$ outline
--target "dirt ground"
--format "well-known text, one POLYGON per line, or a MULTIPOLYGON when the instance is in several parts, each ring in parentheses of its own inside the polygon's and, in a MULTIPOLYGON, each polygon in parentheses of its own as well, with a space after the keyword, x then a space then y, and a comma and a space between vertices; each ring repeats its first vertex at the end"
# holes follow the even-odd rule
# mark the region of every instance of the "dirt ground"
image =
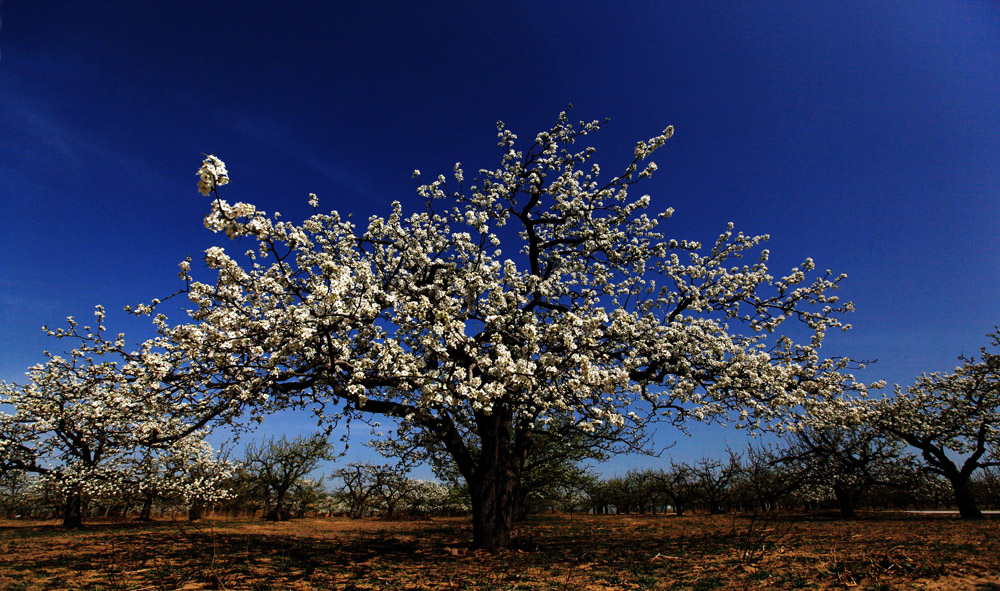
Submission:
POLYGON ((494 554, 466 550, 471 534, 469 520, 454 518, 413 521, 352 520, 344 518, 309 518, 280 523, 245 520, 208 519, 194 524, 183 521, 144 523, 95 521, 84 531, 65 532, 54 522, 0 521, 0 591, 229 589, 252 590, 576 590, 661 589, 665 590, 762 589, 1000 590, 1000 519, 992 517, 973 523, 942 515, 870 514, 848 523, 826 515, 787 514, 762 516, 621 516, 551 515, 534 517, 520 527, 517 548, 494 554))

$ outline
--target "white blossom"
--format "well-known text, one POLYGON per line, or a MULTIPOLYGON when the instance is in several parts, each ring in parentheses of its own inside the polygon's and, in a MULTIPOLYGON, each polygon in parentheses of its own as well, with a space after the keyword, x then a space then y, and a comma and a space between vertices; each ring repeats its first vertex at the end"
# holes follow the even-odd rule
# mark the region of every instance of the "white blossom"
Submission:
POLYGON ((197 173, 199 177, 198 188, 199 192, 204 196, 208 196, 217 190, 217 187, 225 185, 229 183, 229 177, 224 162, 213 155, 207 155, 197 173))

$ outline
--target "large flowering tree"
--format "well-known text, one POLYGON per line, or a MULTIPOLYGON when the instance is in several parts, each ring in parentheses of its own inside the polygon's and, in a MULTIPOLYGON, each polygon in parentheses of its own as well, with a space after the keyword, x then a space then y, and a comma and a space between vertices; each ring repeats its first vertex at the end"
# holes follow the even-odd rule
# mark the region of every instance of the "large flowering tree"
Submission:
POLYGON ((250 403, 310 402, 324 419, 367 413, 394 416, 403 430, 433 437, 453 460, 472 493, 474 546, 493 549, 509 544, 521 471, 533 451, 537 434, 553 426, 598 435, 612 433, 619 442, 639 441, 649 421, 665 415, 679 422, 730 413, 736 421, 755 426, 771 420, 780 409, 826 392, 822 369, 832 371, 841 361, 821 361, 817 352, 827 329, 842 327, 836 315, 850 308, 829 294, 841 278, 830 273, 812 275, 811 259, 782 278, 770 275, 767 251, 759 248, 766 236, 750 237, 729 228, 708 249, 693 241, 666 239, 657 227, 672 211, 649 216, 650 196, 632 196, 633 185, 657 170, 647 158, 673 134, 673 128, 637 145, 630 162, 618 176, 602 177, 591 147, 574 152, 574 142, 599 128, 598 122, 572 124, 563 113, 553 127, 519 150, 516 135, 499 124, 500 165, 470 184, 457 163, 450 181, 443 175, 418 189, 427 206, 409 214, 396 202, 387 216, 373 216, 360 228, 336 212, 316 213, 298 225, 244 203, 228 204, 218 190, 230 178, 221 160, 208 156, 199 172, 201 192, 215 197, 204 224, 251 248, 235 258, 218 245, 207 250, 204 261, 219 274, 214 283, 196 282, 182 263, 193 322, 178 326, 161 325, 161 337, 188 351, 206 377, 190 383, 211 384, 215 393, 250 403), (805 340, 797 344, 781 334, 790 319, 805 340))
MULTIPOLYGON (((1000 466, 1000 353, 983 346, 978 357, 961 357, 962 364, 951 373, 933 373, 920 376, 913 385, 904 390, 897 385, 894 397, 887 397, 869 404, 872 422, 919 451, 927 471, 945 478, 951 486, 956 504, 962 518, 977 518, 982 515, 970 486, 971 479, 976 470, 1000 466)), ((1000 328, 988 335, 992 349, 1000 348, 1000 328)))

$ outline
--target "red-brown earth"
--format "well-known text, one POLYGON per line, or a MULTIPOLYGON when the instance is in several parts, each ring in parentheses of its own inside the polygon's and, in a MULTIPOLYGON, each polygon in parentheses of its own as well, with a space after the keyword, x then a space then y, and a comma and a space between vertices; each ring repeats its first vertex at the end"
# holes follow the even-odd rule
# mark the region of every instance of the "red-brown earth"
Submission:
POLYGON ((787 513, 761 516, 627 516, 537 515, 519 527, 517 547, 497 553, 466 550, 471 533, 469 520, 458 518, 406 521, 352 520, 345 518, 308 518, 279 523, 251 520, 207 519, 200 522, 164 521, 149 523, 97 520, 82 531, 63 531, 56 522, 0 521, 0 591, 229 589, 236 590, 587 590, 650 589, 707 591, 713 589, 856 589, 1000 590, 1000 518, 967 521, 943 515, 865 514, 856 521, 841 521, 833 516, 787 513))

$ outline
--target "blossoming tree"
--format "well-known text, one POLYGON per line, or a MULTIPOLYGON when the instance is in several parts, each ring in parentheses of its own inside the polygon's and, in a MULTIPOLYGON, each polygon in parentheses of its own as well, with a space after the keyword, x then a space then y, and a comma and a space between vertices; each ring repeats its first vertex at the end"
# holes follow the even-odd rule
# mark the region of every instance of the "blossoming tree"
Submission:
POLYGON ((657 228, 672 212, 649 216, 650 196, 633 197, 633 185, 657 170, 648 157, 671 137, 673 128, 639 144, 621 174, 605 178, 593 160, 594 148, 573 151, 574 142, 600 128, 598 122, 573 124, 565 114, 521 150, 516 135, 499 124, 500 165, 470 184, 457 163, 451 181, 442 175, 418 189, 427 206, 409 214, 396 202, 387 216, 374 216, 361 228, 336 212, 316 213, 298 225, 244 203, 229 204, 218 191, 230 178, 222 161, 210 155, 199 172, 201 192, 214 197, 205 227, 253 246, 242 255, 232 256, 219 246, 206 250, 205 262, 219 274, 213 284, 193 280, 187 263, 181 264, 193 322, 161 328, 162 334, 190 354, 218 392, 246 402, 309 402, 326 420, 361 413, 390 415, 406 428, 431 435, 450 454, 472 494, 474 547, 496 549, 510 543, 519 479, 539 433, 554 424, 584 433, 613 432, 619 442, 639 441, 649 421, 665 417, 680 422, 728 413, 745 425, 763 425, 783 407, 823 393, 817 350, 827 329, 843 327, 837 315, 849 309, 829 293, 842 278, 828 272, 814 275, 811 259, 782 278, 770 275, 763 240, 727 229, 710 248, 693 241, 666 239, 657 228), (782 335, 788 320, 805 327, 802 344, 782 335))
POLYGON ((127 488, 122 493, 133 493, 143 500, 138 519, 144 521, 150 520, 153 503, 157 499, 183 503, 188 506, 188 517, 192 520, 200 519, 204 504, 228 499, 231 495, 230 487, 235 473, 235 466, 219 455, 205 439, 208 434, 207 429, 186 436, 161 447, 143 447, 118 467, 118 471, 125 471, 127 488))
MULTIPOLYGON (((894 397, 876 401, 871 405, 872 421, 882 429, 920 451, 926 470, 944 477, 951 485, 958 510, 963 518, 977 518, 982 515, 970 486, 972 475, 979 469, 1000 466, 1000 354, 982 347, 979 357, 959 357, 963 363, 952 374, 936 373, 923 375, 904 391, 897 385, 894 397)), ((1000 328, 989 335, 992 348, 1000 347, 1000 328)))
POLYGON ((147 468, 156 461, 191 453, 183 450, 197 449, 202 465, 212 456, 197 432, 214 420, 231 416, 233 405, 212 400, 190 398, 182 364, 172 362, 168 350, 154 351, 165 342, 145 342, 137 351, 127 351, 123 334, 109 338, 103 325, 104 309, 97 306, 95 327, 81 326, 70 317, 68 328, 49 331, 50 335, 77 345, 62 356, 46 352, 47 362, 29 368, 26 385, 0 383, 0 472, 17 471, 38 474, 44 484, 54 485, 65 498, 63 527, 81 527, 84 498, 108 496, 139 488, 167 486, 186 497, 205 496, 206 478, 152 478, 147 468))

